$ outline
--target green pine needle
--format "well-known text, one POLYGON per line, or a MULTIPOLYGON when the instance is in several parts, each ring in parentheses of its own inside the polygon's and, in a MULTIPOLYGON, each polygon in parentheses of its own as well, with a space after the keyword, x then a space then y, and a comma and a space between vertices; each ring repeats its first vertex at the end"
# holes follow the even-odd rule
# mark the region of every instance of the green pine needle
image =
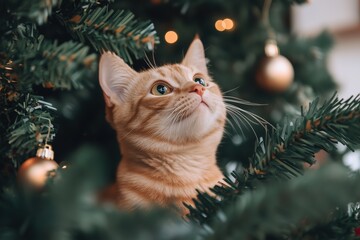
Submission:
POLYGON ((18 103, 13 111, 16 112, 17 116, 13 124, 9 126, 7 132, 8 142, 9 146, 7 150, 7 154, 13 161, 16 167, 25 160, 24 156, 28 157, 35 152, 39 144, 44 143, 47 139, 49 143, 53 138, 55 134, 55 129, 54 129, 52 112, 56 110, 51 104, 42 100, 42 97, 28 94, 19 97, 18 103))
POLYGON ((1 61, 5 67, 0 67, 0 76, 2 77, 4 84, 14 84, 19 91, 31 91, 34 85, 43 85, 44 87, 58 89, 80 89, 87 85, 91 84, 89 81, 94 73, 96 68, 96 54, 89 54, 89 47, 83 45, 83 44, 70 41, 59 44, 55 41, 46 40, 43 35, 38 35, 35 25, 20 24, 14 32, 12 39, 8 40, 6 44, 7 48, 3 55, 7 57, 1 61))
POLYGON ((360 189, 357 184, 360 180, 360 176, 349 177, 348 169, 338 164, 331 164, 317 171, 310 172, 306 174, 301 178, 285 183, 274 183, 270 186, 263 186, 254 191, 245 193, 236 201, 228 205, 226 209, 218 214, 211 225, 214 233, 206 239, 302 239, 355 239, 353 228, 360 225, 360 220, 355 217, 357 210, 349 214, 347 211, 347 203, 357 201, 360 197, 360 189), (337 229, 336 226, 341 226, 340 223, 343 223, 343 229, 337 229))
POLYGON ((360 144, 360 95, 350 98, 346 100, 340 99, 335 95, 329 100, 319 107, 319 98, 310 103, 307 111, 302 110, 301 116, 294 120, 286 120, 259 143, 253 156, 250 160, 250 166, 241 172, 232 172, 232 179, 228 178, 225 179, 229 186, 217 186, 211 190, 218 196, 212 197, 203 193, 199 194, 195 207, 188 206, 190 211, 189 218, 202 224, 210 222, 217 211, 241 194, 249 189, 253 189, 265 182, 277 180, 288 180, 302 175, 304 171, 304 163, 311 164, 315 163, 314 154, 321 150, 330 151, 336 149, 336 144, 339 142, 347 146, 351 149, 360 144))
POLYGON ((145 51, 153 50, 155 44, 159 42, 159 40, 154 29, 154 25, 148 21, 140 22, 134 18, 134 15, 130 12, 122 10, 114 10, 110 9, 106 6, 102 7, 90 4, 83 7, 82 12, 68 18, 59 14, 59 19, 67 28, 74 37, 84 43, 87 42, 97 51, 110 51, 114 52, 123 58, 127 62, 132 63, 132 55, 137 59, 143 56, 145 51))
POLYGON ((42 0, 22 1, 12 0, 7 3, 8 6, 12 7, 13 14, 18 17, 22 17, 27 18, 34 22, 35 22, 40 25, 41 25, 47 22, 48 18, 52 13, 53 12, 53 8, 60 5, 62 1, 60 0, 42 0))

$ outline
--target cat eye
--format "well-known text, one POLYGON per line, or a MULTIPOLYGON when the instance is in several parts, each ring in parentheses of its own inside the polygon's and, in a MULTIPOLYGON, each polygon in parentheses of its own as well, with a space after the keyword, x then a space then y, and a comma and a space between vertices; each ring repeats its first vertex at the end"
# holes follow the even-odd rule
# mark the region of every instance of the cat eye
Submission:
POLYGON ((199 77, 195 77, 194 80, 195 82, 204 86, 208 86, 207 85, 204 79, 199 77))
POLYGON ((172 90, 170 86, 164 83, 158 83, 156 84, 152 87, 150 93, 151 91, 151 94, 158 96, 166 95, 172 92, 172 90))

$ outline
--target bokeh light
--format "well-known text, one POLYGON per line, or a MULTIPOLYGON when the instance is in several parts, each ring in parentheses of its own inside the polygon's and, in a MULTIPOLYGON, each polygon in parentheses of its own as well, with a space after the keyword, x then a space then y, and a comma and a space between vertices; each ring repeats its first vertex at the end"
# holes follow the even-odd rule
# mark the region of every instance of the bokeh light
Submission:
POLYGON ((220 19, 215 22, 215 28, 216 30, 221 32, 227 30, 228 30, 228 31, 233 29, 234 27, 234 22, 233 20, 229 18, 226 18, 222 20, 220 19))
POLYGON ((165 41, 170 44, 172 44, 176 42, 177 42, 178 38, 178 34, 174 31, 168 31, 167 33, 166 31, 165 37, 165 41))
POLYGON ((225 24, 225 29, 228 30, 229 30, 233 29, 234 25, 234 21, 232 19, 228 18, 227 18, 223 20, 224 26, 225 24))
POLYGON ((215 27, 217 31, 224 31, 225 29, 225 25, 223 21, 224 20, 217 20, 215 23, 215 27))

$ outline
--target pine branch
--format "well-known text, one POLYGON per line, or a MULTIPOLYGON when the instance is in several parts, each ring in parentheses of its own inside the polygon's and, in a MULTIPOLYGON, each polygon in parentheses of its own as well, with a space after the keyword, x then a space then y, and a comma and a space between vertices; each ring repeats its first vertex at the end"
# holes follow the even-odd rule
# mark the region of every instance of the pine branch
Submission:
POLYGON ((288 180, 302 175, 304 170, 304 163, 313 164, 315 161, 314 154, 320 150, 330 151, 336 148, 335 143, 340 142, 352 149, 354 145, 360 144, 360 95, 354 98, 353 97, 347 100, 339 99, 334 95, 330 100, 319 107, 319 98, 310 104, 307 113, 302 108, 302 114, 295 121, 287 120, 269 135, 261 142, 257 146, 254 154, 250 161, 250 166, 241 172, 232 172, 232 178, 226 178, 225 180, 229 186, 216 186, 211 190, 218 196, 216 197, 201 193, 195 201, 196 207, 188 206, 190 213, 189 218, 202 224, 211 222, 215 213, 246 191, 253 189, 265 182, 271 182, 275 180, 288 180))
POLYGON ((311 227, 307 227, 305 231, 294 232, 290 238, 293 239, 326 239, 330 240, 347 239, 358 239, 358 237, 354 236, 354 229, 360 227, 360 217, 359 219, 360 212, 360 208, 354 209, 350 209, 352 208, 349 203, 348 211, 345 211, 345 209, 335 209, 331 215, 330 220, 316 225, 311 227))
POLYGON ((349 100, 338 99, 336 93, 330 100, 319 107, 319 99, 314 100, 309 106, 309 110, 306 113, 302 107, 301 112, 301 116, 294 121, 287 120, 273 132, 272 136, 267 137, 265 141, 259 144, 251 162, 250 173, 261 172, 258 174, 271 174, 276 175, 281 178, 289 178, 298 176, 302 174, 304 162, 311 164, 315 162, 314 154, 320 150, 331 151, 336 149, 335 143, 339 142, 351 149, 353 149, 355 145, 360 144, 360 95, 347 99, 349 100))
POLYGON ((35 152, 38 145, 46 140, 49 130, 50 132, 48 141, 50 142, 53 138, 55 134, 53 123, 53 118, 51 113, 56 110, 51 104, 42 100, 42 97, 27 94, 23 96, 20 96, 14 109, 8 109, 9 113, 17 113, 14 121, 6 131, 8 142, 7 154, 13 161, 15 168, 23 161, 22 157, 29 156, 35 152))
POLYGON ((24 65, 23 74, 24 81, 25 79, 28 84, 41 84, 45 87, 65 89, 80 89, 84 87, 84 85, 90 85, 89 79, 92 79, 93 74, 95 73, 96 63, 96 54, 89 54, 89 48, 80 43, 73 42, 71 41, 63 43, 59 45, 56 41, 53 43, 47 41, 43 41, 39 54, 35 57, 31 59, 26 59, 30 64, 24 65))
MULTIPOLYGON (((248 192, 244 194, 235 202, 229 206, 224 212, 220 212, 213 223, 213 232, 208 239, 220 239, 224 236, 229 239, 297 239, 290 236, 295 232, 303 232, 310 227, 329 223, 329 213, 335 214, 337 209, 346 209, 347 202, 357 201, 360 197, 360 188, 358 187, 359 175, 353 178, 349 177, 348 170, 340 165, 334 164, 323 168, 318 171, 311 172, 298 179, 285 183, 273 183, 270 188, 264 186, 252 192, 248 192)), ((345 221, 343 223, 346 228, 342 229, 345 234, 354 237, 353 227, 355 221, 351 222, 349 228, 345 221)), ((313 234, 307 232, 307 239, 316 239, 318 232, 313 234)), ((353 218, 350 214, 346 219, 353 218)))
POLYGON ((89 83, 88 79, 94 74, 96 67, 96 54, 89 54, 89 48, 79 43, 71 42, 65 42, 61 44, 44 40, 43 36, 38 34, 34 25, 30 25, 20 24, 14 32, 12 39, 3 43, 7 48, 1 53, 4 57, 0 63, 0 77, 4 85, 7 84, 14 84, 19 91, 31 91, 33 85, 42 85, 48 88, 72 89, 73 88, 78 89, 89 83))
POLYGON ((18 18, 27 18, 35 22, 40 25, 41 25, 47 22, 48 18, 52 13, 53 8, 57 6, 58 8, 60 5, 62 0, 36 0, 28 1, 13 0, 9 1, 6 1, 5 5, 11 10, 12 14, 18 18))
POLYGON ((88 4, 81 7, 81 12, 69 17, 59 14, 58 15, 59 19, 67 28, 74 37, 84 43, 87 42, 96 50, 101 52, 107 50, 112 51, 118 54, 127 62, 132 63, 132 55, 137 59, 143 56, 145 51, 153 50, 155 44, 159 42, 153 24, 147 21, 143 22, 140 22, 135 19, 133 14, 127 11, 110 9, 106 6, 101 7, 93 4, 88 4))
POLYGON ((59 168, 55 178, 50 181, 42 193, 25 194, 21 189, 13 186, 5 189, 4 194, 0 194, 0 239, 24 239, 28 240, 51 239, 73 239, 102 240, 121 239, 138 240, 151 239, 158 240, 195 239, 197 235, 196 227, 185 223, 181 218, 166 210, 154 209, 150 211, 135 211, 131 213, 120 212, 114 205, 99 204, 98 199, 99 186, 102 186, 106 173, 103 159, 106 154, 94 146, 88 146, 80 149, 67 158, 73 163, 65 170, 59 168))

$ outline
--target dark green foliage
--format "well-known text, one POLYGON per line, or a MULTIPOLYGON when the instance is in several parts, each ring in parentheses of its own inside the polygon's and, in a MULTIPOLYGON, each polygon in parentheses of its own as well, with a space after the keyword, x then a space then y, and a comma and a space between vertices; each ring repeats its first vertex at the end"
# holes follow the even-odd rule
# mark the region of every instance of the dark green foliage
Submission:
POLYGON ((109 50, 114 52, 123 57, 125 61, 132 63, 132 55, 137 59, 143 56, 145 50, 154 50, 154 46, 158 41, 153 24, 147 21, 145 22, 140 22, 136 20, 133 14, 127 11, 110 9, 106 6, 102 7, 94 7, 94 5, 89 5, 82 7, 82 12, 78 13, 80 15, 75 15, 68 19, 61 15, 61 21, 72 34, 76 38, 77 38, 82 42, 89 42, 93 48, 99 51, 109 50))
POLYGON ((360 190, 358 187, 359 176, 352 179, 348 177, 348 171, 339 165, 330 165, 318 171, 308 173, 303 177, 285 184, 274 184, 261 187, 252 192, 246 192, 235 202, 227 207, 226 210, 217 216, 213 224, 215 233, 207 239, 331 239, 355 239, 353 227, 360 224, 360 220, 356 220, 354 215, 347 215, 347 202, 356 201, 360 198, 360 190), (350 227, 337 230, 333 227, 331 231, 322 230, 313 232, 304 230, 316 226, 328 224, 333 224, 331 218, 341 219, 342 223, 351 222, 350 227), (340 217, 334 217, 337 213, 340 217))
POLYGON ((55 239, 68 240, 72 239, 103 240, 130 239, 139 240, 192 239, 196 232, 195 227, 185 223, 181 218, 173 213, 163 210, 157 210, 137 212, 131 214, 119 212, 113 205, 98 205, 97 200, 97 192, 104 182, 104 162, 98 160, 105 155, 94 146, 85 146, 68 158, 71 162, 66 171, 59 170, 56 177, 49 184, 47 189, 39 193, 29 192, 25 189, 15 186, 5 189, 4 193, 0 195, 0 239, 5 240, 25 239, 30 240, 49 240, 55 239))
POLYGON ((292 239, 303 239, 307 238, 316 239, 330 239, 334 240, 341 239, 359 239, 359 237, 354 235, 354 229, 359 227, 360 222, 359 216, 360 212, 358 205, 354 210, 353 206, 358 204, 349 203, 347 212, 345 208, 340 209, 338 208, 330 214, 331 215, 324 219, 327 220, 313 226, 307 228, 306 231, 295 231, 292 235, 292 239))
POLYGON ((358 212, 356 208, 348 214, 346 204, 352 201, 356 201, 360 196, 360 190, 357 186, 359 180, 359 175, 350 177, 347 169, 339 165, 333 164, 315 172, 311 172, 298 179, 287 182, 273 183, 271 187, 267 186, 260 187, 255 191, 245 193, 214 216, 214 221, 203 227, 185 222, 168 210, 154 209, 150 211, 136 211, 131 214, 120 212, 113 206, 107 204, 99 205, 96 200, 97 192, 104 182, 103 162, 98 160, 105 154, 98 150, 96 146, 87 146, 68 157, 71 163, 65 171, 60 169, 44 191, 38 193, 26 191, 20 187, 12 186, 5 189, 4 193, 0 195, 0 239, 12 240, 19 239, 33 240, 58 239, 68 240, 73 239, 147 239, 161 240, 170 239, 268 239, 333 239, 355 239, 353 229, 360 221, 355 218, 358 212))
POLYGON ((52 42, 44 38, 44 36, 38 34, 35 25, 19 24, 12 35, 12 39, 3 43, 6 47, 5 53, 7 62, 2 62, 7 68, 0 68, 1 74, 4 80, 4 85, 8 83, 13 84, 12 81, 16 81, 16 88, 22 92, 31 91, 34 85, 42 85, 49 88, 70 89, 79 89, 86 85, 90 84, 88 80, 95 70, 96 64, 96 58, 95 54, 89 54, 89 48, 83 44, 70 41, 59 44, 56 41, 52 42))
POLYGON ((270 10, 270 23, 276 34, 281 54, 290 60, 295 70, 295 82, 288 91, 278 94, 263 91, 254 84, 258 65, 263 56, 264 44, 269 37, 269 32, 263 19, 264 0, 206 1, 202 0, 156 1, 145 0, 133 1, 90 0, 46 1, 0 0, 0 108, 0 215, 0 239, 12 240, 19 239, 54 239, 58 240, 77 239, 304 239, 355 239, 354 228, 360 225, 358 206, 348 213, 346 204, 352 202, 357 206, 360 194, 358 186, 359 174, 352 175, 342 166, 334 165, 309 173, 303 167, 315 162, 314 154, 321 149, 336 153, 335 144, 339 142, 353 149, 360 143, 360 121, 359 96, 345 101, 335 96, 322 105, 316 99, 307 110, 299 111, 297 105, 310 100, 314 96, 332 91, 335 85, 326 67, 326 55, 332 45, 331 35, 324 33, 311 39, 300 38, 291 34, 286 18, 291 4, 308 2, 304 0, 273 0, 270 10), (179 33, 179 42, 174 45, 162 45, 156 52, 163 63, 178 61, 195 34, 199 34, 205 45, 211 73, 224 90, 230 90, 238 97, 270 104, 265 108, 250 109, 278 124, 276 130, 272 129, 253 147, 251 137, 240 145, 233 144, 230 138, 225 139, 219 154, 219 159, 242 160, 243 166, 226 178, 227 186, 214 186, 213 191, 217 197, 199 193, 195 208, 190 207, 190 222, 186 223, 168 210, 137 211, 130 214, 121 212, 115 206, 98 204, 97 197, 100 190, 109 180, 105 170, 109 154, 114 159, 115 146, 109 153, 100 149, 117 139, 109 137, 104 118, 103 105, 100 89, 90 89, 97 77, 95 54, 108 50, 114 51, 129 62, 142 56, 159 42, 153 27, 162 35, 171 28, 179 33), (67 170, 60 169, 44 190, 39 192, 30 192, 15 183, 17 165, 34 154, 38 144, 44 142, 49 129, 51 141, 56 132, 54 126, 59 121, 55 153, 57 161, 67 166, 67 170), (236 26, 233 31, 219 33, 213 27, 213 22, 226 17, 234 18, 236 26), (129 9, 142 18, 152 20, 154 24, 136 19, 132 13, 123 9, 129 9), (54 108, 51 103, 59 108, 58 117, 54 120, 54 108), (95 140, 97 144, 84 146, 86 142, 95 140), (285 114, 290 116, 280 123, 285 114))
POLYGON ((303 110, 301 116, 293 120, 286 120, 267 136, 264 141, 258 143, 253 156, 250 160, 250 165, 241 171, 232 173, 233 180, 226 178, 230 187, 218 186, 212 190, 218 197, 214 197, 201 193, 196 201, 196 208, 189 207, 190 211, 190 218, 202 224, 211 222, 215 212, 229 204, 237 195, 241 195, 247 190, 256 188, 262 182, 270 182, 288 180, 302 175, 304 171, 304 163, 311 164, 315 163, 314 154, 321 150, 330 151, 334 149, 337 142, 340 142, 350 148, 360 144, 360 95, 345 100, 339 99, 335 95, 329 100, 319 107, 319 98, 310 103, 307 111, 303 110))
POLYGON ((9 142, 2 142, 8 146, 8 157, 13 160, 14 166, 18 166, 23 162, 21 161, 16 161, 23 157, 34 155, 36 149, 38 145, 45 142, 45 141, 49 133, 49 141, 52 141, 55 133, 53 122, 52 112, 56 110, 51 104, 44 101, 42 97, 27 94, 16 99, 21 103, 16 104, 13 109, 8 109, 7 114, 11 115, 15 112, 17 116, 15 117, 14 122, 10 123, 9 127, 5 133, 9 142))
POLYGON ((52 10, 55 6, 59 7, 62 1, 63 0, 35 0, 29 1, 13 0, 7 1, 1 0, 1 5, 3 1, 5 6, 6 4, 6 7, 15 17, 20 18, 25 18, 29 19, 34 22, 38 23, 39 25, 43 24, 47 21, 49 16, 52 14, 52 10))
MULTIPOLYGON (((148 22, 138 22, 130 12, 117 9, 113 10, 109 5, 111 1, 45 1, 41 0, 33 1, 13 1, 0 1, 0 33, 2 37, 0 41, 0 99, 1 107, 0 114, 1 118, 0 131, 6 133, 0 137, 1 146, 0 155, 4 161, 12 161, 14 170, 23 161, 34 153, 39 142, 44 142, 44 132, 48 123, 44 124, 44 119, 54 119, 48 110, 49 104, 45 102, 39 102, 35 96, 39 92, 47 92, 41 88, 56 90, 70 90, 93 86, 97 75, 97 55, 93 52, 112 50, 128 61, 133 57, 142 57, 145 51, 152 50, 158 40, 152 24, 148 22), (73 38, 68 34, 67 29, 73 33, 73 38), (100 29, 97 24, 103 21, 100 29), (78 17, 80 21, 73 21, 78 17), (94 24, 89 24, 91 20, 94 24)), ((1 162, 0 167, 4 163, 8 167, 8 163, 1 162)), ((53 126, 51 126, 53 136, 54 132, 53 126)))
POLYGON ((254 170, 266 171, 268 165, 277 172, 280 172, 282 176, 276 176, 290 178, 295 177, 302 173, 303 163, 313 164, 315 161, 314 154, 320 150, 330 151, 335 149, 335 143, 340 142, 351 149, 355 145, 360 144, 360 95, 346 100, 338 99, 336 93, 329 101, 320 106, 318 98, 309 104, 309 109, 306 111, 302 110, 302 115, 294 120, 286 120, 282 127, 278 126, 272 135, 266 138, 265 142, 260 144, 251 162, 254 170))

